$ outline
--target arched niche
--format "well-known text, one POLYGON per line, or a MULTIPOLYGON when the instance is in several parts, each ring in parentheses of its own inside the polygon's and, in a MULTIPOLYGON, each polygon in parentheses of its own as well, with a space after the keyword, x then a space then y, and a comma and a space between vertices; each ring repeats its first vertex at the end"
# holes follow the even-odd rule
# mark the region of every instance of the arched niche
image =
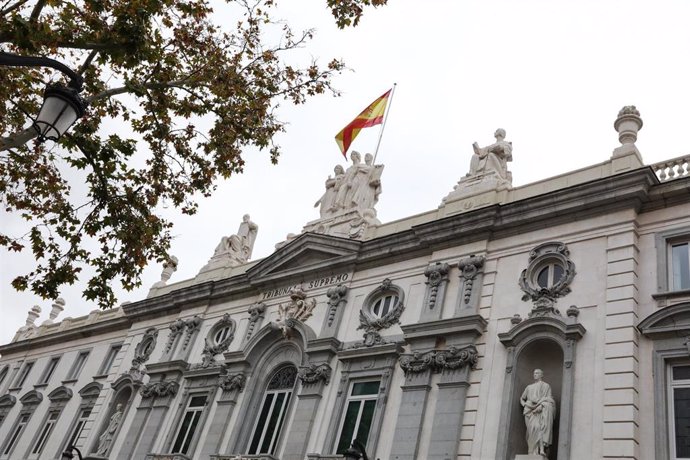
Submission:
POLYGON ((105 414, 101 421, 100 427, 91 447, 91 452, 95 453, 99 450, 100 438, 110 424, 111 419, 117 410, 118 406, 121 405, 122 414, 116 430, 113 434, 106 456, 110 455, 113 446, 123 425, 133 401, 138 391, 142 384, 140 380, 134 378, 129 374, 123 374, 111 384, 114 394, 111 400, 106 407, 105 414))
POLYGON ((558 314, 536 315, 516 324, 507 332, 499 334, 499 339, 508 351, 496 459, 513 460, 516 454, 527 454, 526 429, 520 402, 520 398, 526 386, 533 383, 533 372, 535 368, 543 369, 545 382, 549 383, 557 406, 553 429, 552 446, 548 460, 569 460, 572 423, 572 411, 576 344, 586 331, 584 327, 577 322, 577 310, 571 308, 568 312, 569 316, 566 320, 558 314))

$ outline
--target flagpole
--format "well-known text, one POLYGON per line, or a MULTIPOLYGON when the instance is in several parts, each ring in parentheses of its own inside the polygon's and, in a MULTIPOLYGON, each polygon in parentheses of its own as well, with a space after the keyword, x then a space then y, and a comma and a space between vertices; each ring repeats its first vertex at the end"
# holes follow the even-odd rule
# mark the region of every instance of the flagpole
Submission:
POLYGON ((391 93, 390 99, 389 99, 385 114, 384 119, 376 147, 372 164, 375 164, 378 152, 381 142, 387 119, 391 108, 394 95, 397 84, 398 83, 394 83, 391 93))

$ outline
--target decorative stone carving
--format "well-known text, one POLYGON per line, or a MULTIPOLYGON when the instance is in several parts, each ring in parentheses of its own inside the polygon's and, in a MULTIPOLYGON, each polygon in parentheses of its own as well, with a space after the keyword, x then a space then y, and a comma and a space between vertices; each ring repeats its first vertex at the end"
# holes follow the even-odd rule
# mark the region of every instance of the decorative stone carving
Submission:
POLYGON ((321 218, 325 218, 334 214, 339 209, 336 205, 336 196, 337 196, 341 185, 345 177, 345 169, 340 165, 336 165, 334 168, 334 177, 329 176, 325 183, 326 190, 320 199, 315 203, 314 207, 320 206, 320 214, 321 218))
POLYGON ((185 329, 186 327, 185 339, 183 343, 182 350, 186 350, 191 341, 193 334, 199 330, 202 322, 202 320, 198 315, 194 315, 193 317, 185 321, 185 329))
POLYGON ((96 455, 103 456, 107 455, 114 438, 114 436, 120 424, 123 413, 123 404, 117 404, 115 411, 111 417, 108 425, 102 434, 100 435, 98 447, 96 451, 96 455))
POLYGON ((505 141, 506 133, 504 129, 500 128, 495 131, 494 135, 496 142, 488 146, 480 148, 476 142, 473 144, 474 154, 471 159, 470 170, 466 177, 478 177, 497 176, 497 180, 501 188, 512 188, 512 176, 508 171, 507 166, 507 162, 512 161, 512 143, 505 141))
POLYGON ((423 372, 429 370, 433 372, 440 372, 445 369, 452 370, 467 366, 474 370, 478 358, 477 351, 473 344, 465 347, 459 348, 452 346, 445 350, 433 350, 423 353, 416 352, 411 354, 403 355, 399 360, 400 366, 406 374, 423 372))
POLYGON ((44 321, 41 325, 47 325, 54 324, 55 320, 64 309, 65 305, 65 300, 61 298, 57 298, 53 303, 51 307, 51 310, 49 314, 49 318, 44 321))
POLYGON ((226 391, 231 391, 236 390, 241 393, 244 390, 246 382, 246 376, 242 373, 227 373, 219 376, 218 386, 226 391))
POLYGON ((14 340, 30 338, 32 336, 36 333, 36 327, 35 323, 36 319, 40 316, 41 310, 41 306, 35 305, 28 312, 26 321, 25 325, 19 328, 15 336, 14 340))
POLYGON ((165 350, 164 348, 164 353, 170 352, 175 341, 178 336, 183 333, 185 326, 185 322, 183 319, 179 318, 169 325, 170 333, 167 340, 165 350))
POLYGON ((202 363, 200 363, 199 367, 204 368, 210 367, 214 362, 215 356, 225 351, 229 346, 234 338, 235 327, 235 322, 230 318, 230 314, 226 313, 210 330, 208 335, 205 339, 202 354, 202 363), (216 334, 225 327, 229 328, 226 337, 217 343, 216 339, 216 334))
POLYGON ((379 332, 383 329, 399 323, 399 319, 404 310, 404 291, 399 287, 393 284, 391 280, 386 278, 379 287, 378 287, 365 298, 363 306, 360 312, 360 324, 357 329, 365 329, 364 342, 360 346, 370 346, 385 343, 379 332), (391 296, 393 302, 388 311, 382 314, 376 314, 375 311, 377 301, 385 299, 386 296, 391 296))
POLYGON ((350 222, 349 238, 354 239, 360 239, 364 236, 366 229, 372 226, 377 226, 381 224, 381 222, 377 217, 377 213, 375 209, 371 208, 368 208, 361 211, 362 217, 354 220, 350 222))
POLYGON ((322 381, 327 385, 330 381, 332 370, 329 364, 325 363, 317 365, 309 363, 308 366, 304 366, 299 368, 297 376, 304 384, 313 384, 322 381))
POLYGON ((316 305, 316 299, 306 300, 307 296, 301 286, 290 290, 291 303, 278 305, 278 320, 273 323, 273 327, 281 330, 285 338, 288 339, 292 336, 292 330, 295 326, 297 321, 303 322, 312 316, 312 312, 316 305))
POLYGON ((542 370, 536 368, 533 373, 535 382, 527 386, 521 396, 520 403, 523 407, 523 413, 527 430, 526 436, 528 447, 528 454, 536 455, 546 459, 552 442, 552 434, 553 426, 556 410, 556 403, 552 396, 550 385, 542 380, 543 374, 542 370))
POLYGON ((520 275, 519 284, 524 293, 522 301, 532 300, 534 306, 529 316, 542 315, 549 313, 560 314, 555 307, 556 299, 564 296, 571 292, 570 285, 576 273, 574 264, 569 258, 569 250, 565 244, 558 242, 547 242, 536 247, 530 252, 528 266, 520 275))
POLYGON ((245 214, 239 228, 237 233, 223 238, 217 246, 212 257, 206 265, 201 269, 200 273, 220 267, 233 266, 244 264, 250 259, 258 231, 258 225, 251 221, 249 214, 245 214))
POLYGON ((328 327, 332 326, 334 320, 336 315, 336 312, 341 303, 345 301, 348 290, 347 286, 340 284, 338 286, 332 287, 327 290, 326 294, 328 298, 328 305, 329 307, 327 319, 327 325, 328 327))
POLYGON ((624 106, 619 112, 614 124, 614 128, 619 134, 619 141, 623 144, 632 144, 636 143, 638 131, 642 128, 643 124, 639 110, 633 105, 629 106, 624 106))
POLYGON ((248 312, 250 316, 247 328, 247 332, 245 336, 245 341, 250 339, 254 332, 260 325, 265 316, 266 304, 259 302, 254 304, 248 308, 248 312))
POLYGON ((143 398, 160 397, 175 396, 177 393, 179 388, 179 384, 173 381, 162 381, 145 384, 140 389, 140 393, 143 398))
POLYGON ((172 275, 177 269, 178 265, 178 258, 172 255, 163 265, 163 269, 161 275, 161 279, 157 282, 152 285, 152 288, 159 288, 165 286, 172 275))
POLYGON ((474 281, 480 269, 483 267, 485 259, 482 255, 478 257, 473 255, 470 257, 460 260, 458 266, 461 272, 461 276, 464 280, 462 295, 462 302, 465 304, 469 304, 471 298, 474 281))
POLYGON ((428 291, 426 297, 425 306, 432 311, 437 305, 439 290, 448 280, 448 273, 450 269, 449 264, 437 262, 429 265, 425 270, 424 274, 427 278, 426 282, 428 291))
POLYGON ((140 370, 140 366, 148 360, 154 349, 156 344, 158 333, 157 329, 152 327, 152 328, 147 329, 141 340, 135 349, 135 355, 132 361, 131 371, 137 372, 140 370))

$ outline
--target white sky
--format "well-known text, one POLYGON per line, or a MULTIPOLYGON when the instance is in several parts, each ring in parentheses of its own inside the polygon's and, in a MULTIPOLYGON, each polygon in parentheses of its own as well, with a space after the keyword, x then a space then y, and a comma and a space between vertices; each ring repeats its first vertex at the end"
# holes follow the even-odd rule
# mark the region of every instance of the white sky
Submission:
MULTIPOLYGON (((245 212, 260 226, 252 259, 267 257, 289 232, 299 233, 305 223, 318 217, 318 210, 312 207, 323 192, 325 180, 338 162, 346 167, 333 136, 396 81, 398 85, 377 161, 384 164, 383 191, 376 209, 383 223, 435 208, 468 169, 473 141, 485 146, 493 141, 493 130, 502 126, 513 143, 513 185, 518 186, 606 160, 619 143, 612 125, 621 106, 636 104, 644 121, 637 144, 647 165, 688 153, 689 147, 678 133, 687 132, 690 116, 690 26, 690 1, 670 1, 454 0, 390 0, 389 6, 366 12, 359 28, 338 30, 323 0, 282 0, 280 13, 296 30, 315 26, 318 32, 306 51, 324 65, 333 57, 343 58, 351 70, 334 80, 344 97, 320 96, 299 107, 282 107, 282 118, 291 124, 276 140, 284 149, 278 166, 271 166, 268 154, 247 151, 245 173, 221 184, 212 198, 202 200, 197 215, 176 217, 172 251, 181 261, 170 283, 193 277, 208 260, 221 237, 235 232, 245 212)), ((11 290, 10 280, 31 270, 32 257, 0 252, 0 343, 7 343, 24 322, 29 308, 36 303, 44 309, 37 325, 47 318, 52 302, 11 290)), ((85 315, 96 307, 81 299, 82 284, 63 289, 67 307, 60 317, 85 315)), ((119 290, 119 301, 143 299, 161 273, 160 265, 146 268, 141 289, 127 293, 119 290)), ((352 148, 365 153, 374 150, 379 128, 371 128, 360 133, 352 148)), ((4 230, 17 223, 9 220, 0 223, 4 230)))

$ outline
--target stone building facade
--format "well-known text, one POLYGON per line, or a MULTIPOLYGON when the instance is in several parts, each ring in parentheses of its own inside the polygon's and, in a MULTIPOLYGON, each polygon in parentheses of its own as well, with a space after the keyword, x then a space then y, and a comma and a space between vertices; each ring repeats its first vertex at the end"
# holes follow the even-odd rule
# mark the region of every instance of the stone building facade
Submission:
POLYGON ((634 142, 642 123, 634 107, 625 107, 614 122, 622 145, 603 163, 517 188, 506 165, 512 158, 512 146, 499 129, 494 145, 476 149, 470 171, 434 210, 394 222, 379 223, 375 211, 383 167, 354 159, 351 167, 326 184, 320 218, 286 240, 267 258, 249 262, 258 227, 246 216, 237 234, 224 238, 207 264, 194 279, 168 284, 177 260, 171 260, 146 299, 83 317, 56 320, 64 305, 56 301, 48 321, 36 327, 34 309, 12 342, 0 347, 0 459, 58 459, 70 443, 91 459, 247 459, 320 460, 342 458, 357 438, 370 459, 596 459, 600 458, 665 459, 690 458, 690 255, 690 179, 687 156, 650 166, 644 165, 634 142), (549 386, 556 409, 544 455, 529 453, 521 396, 538 367, 549 386))

